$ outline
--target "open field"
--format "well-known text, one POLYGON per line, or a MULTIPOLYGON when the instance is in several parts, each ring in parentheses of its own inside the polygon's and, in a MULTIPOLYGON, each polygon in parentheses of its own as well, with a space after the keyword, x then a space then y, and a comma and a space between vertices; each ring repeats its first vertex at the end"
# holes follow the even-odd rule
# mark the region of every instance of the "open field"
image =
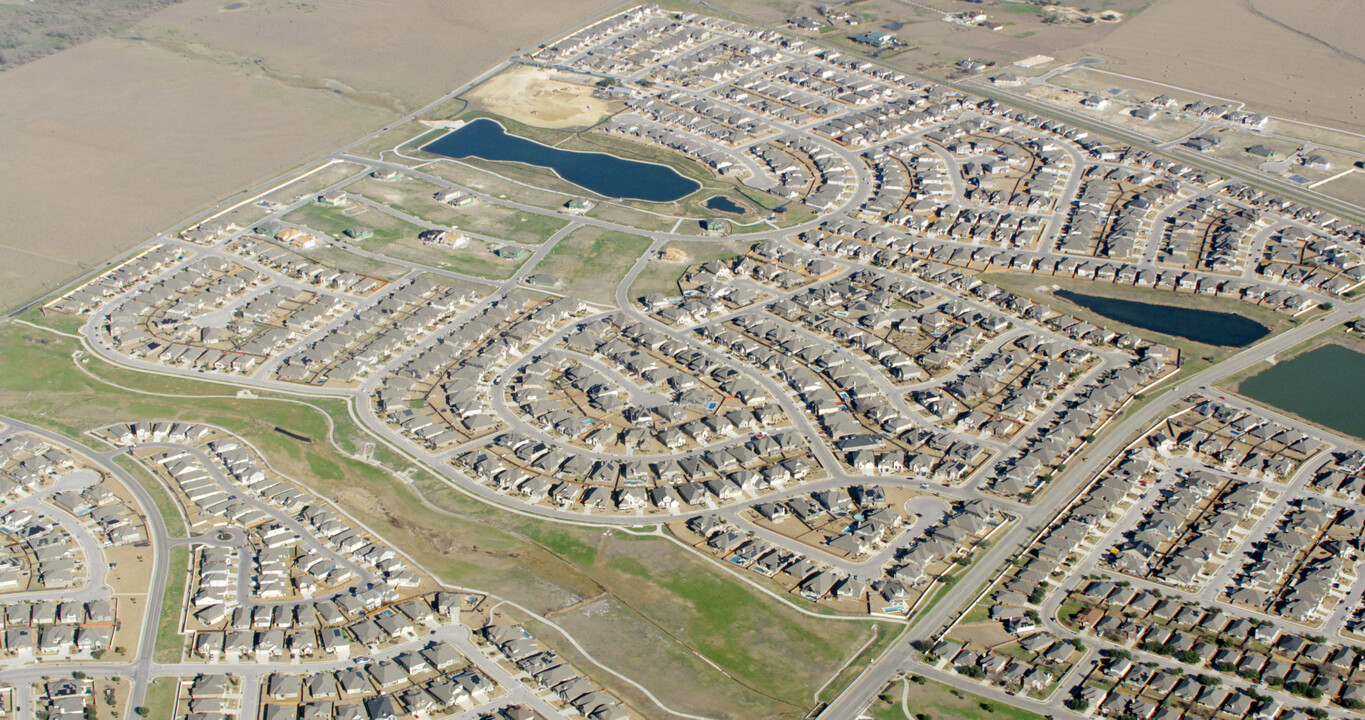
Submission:
POLYGON ((101 38, 0 73, 0 149, 0 170, 24 175, 0 197, 0 214, 7 218, 0 232, 0 307, 12 307, 55 287, 188 216, 357 139, 470 80, 517 50, 564 34, 614 5, 606 0, 549 4, 528 0, 470 5, 401 0, 386 3, 257 1, 228 13, 217 0, 186 0, 145 18, 118 37, 101 38), (364 42, 338 42, 337 37, 360 37, 364 42), (76 155, 79 163, 52 161, 76 155))
POLYGON ((1365 129, 1359 111, 1365 104, 1365 89, 1356 80, 1365 68, 1365 48, 1360 31, 1365 27, 1365 6, 1331 0, 1208 0, 1193 3, 1182 0, 1159 0, 1139 16, 1123 23, 1103 40, 1086 45, 1082 51, 1111 60, 1113 71, 1248 103, 1249 109, 1358 131, 1365 129))
POLYGON ((442 189, 433 184, 409 177, 401 177, 391 181, 382 181, 368 178, 352 185, 348 189, 404 213, 432 223, 523 244, 540 244, 566 225, 567 221, 549 216, 516 210, 477 201, 462 207, 456 207, 436 199, 435 194, 442 189))
POLYGON ((0 27, 0 46, 5 49, 0 55, 0 70, 5 70, 93 39, 122 31, 139 20, 173 2, 175 0, 86 0, 79 2, 52 2, 34 3, 30 0, 0 0, 0 9, 4 12, 0 27))
POLYGON ((342 242, 343 246, 312 248, 303 253, 330 265, 377 277, 392 280, 406 273, 407 268, 354 254, 343 249, 345 244, 390 258, 421 263, 434 267, 495 279, 508 278, 521 263, 495 256, 482 241, 471 239, 465 247, 455 249, 424 245, 416 238, 423 229, 372 207, 357 206, 341 209, 313 203, 289 214, 285 219, 326 233, 342 242), (355 226, 363 226, 374 230, 374 236, 365 240, 351 241, 343 235, 345 230, 355 226))
MULTIPOLYGON (((810 705, 810 686, 791 696, 788 658, 810 656, 801 669, 804 679, 827 677, 867 640, 867 622, 812 619, 770 600, 663 537, 604 536, 600 530, 557 525, 512 514, 467 498, 430 474, 418 472, 411 484, 394 474, 412 469, 408 460, 380 445, 375 465, 350 456, 369 438, 354 424, 341 400, 280 401, 264 391, 260 399, 237 399, 233 388, 195 380, 156 376, 111 366, 97 359, 79 367, 71 361, 74 340, 9 323, 0 327, 0 365, 16 369, 0 378, 0 401, 9 413, 79 439, 85 430, 124 416, 209 422, 239 434, 260 449, 273 466, 333 501, 397 548, 424 548, 413 557, 445 582, 487 590, 543 614, 604 593, 618 602, 633 627, 670 629, 639 643, 623 643, 613 618, 584 613, 573 621, 575 636, 595 657, 614 658, 621 652, 635 653, 641 664, 619 669, 636 676, 672 707, 724 718, 801 717, 810 705), (272 430, 276 425, 312 438, 327 438, 330 416, 338 448, 322 440, 303 444, 272 430), (635 557, 648 578, 619 556, 635 557), (731 623, 743 628, 747 642, 737 641, 731 623), (689 683, 666 684, 657 678, 685 678, 689 683), (196 397, 194 403, 153 393, 196 397), (650 673, 630 672, 648 666, 650 673)), ((603 673, 597 679, 643 708, 648 703, 603 673)), ((566 654, 571 652, 558 636, 546 633, 541 639, 566 654)))
POLYGON ((172 676, 161 676, 161 678, 154 678, 147 686, 147 694, 143 696, 143 708, 147 709, 146 717, 172 717, 175 712, 175 703, 178 680, 172 676))
POLYGON ((748 241, 732 241, 704 242, 670 242, 663 247, 664 251, 671 249, 681 250, 688 258, 680 262, 667 262, 653 257, 629 289, 629 297, 634 300, 657 292, 672 297, 680 294, 679 281, 687 267, 713 260, 733 258, 747 252, 752 243, 748 241))
POLYGON ((475 106, 530 125, 552 128, 586 127, 596 124, 611 110, 609 102, 592 97, 597 79, 591 76, 526 66, 514 66, 479 85, 464 96, 475 106))
POLYGON ((878 696, 865 713, 875 720, 914 720, 919 717, 933 720, 1041 720, 1042 716, 1035 713, 984 698, 948 685, 924 678, 918 678, 919 682, 909 679, 894 683, 878 696), (904 707, 909 707, 911 715, 906 714, 904 707))
POLYGON ((1357 203, 1365 203, 1365 171, 1357 170, 1349 174, 1332 180, 1315 188, 1318 191, 1334 197, 1357 203))
POLYGON ((431 127, 418 120, 410 120, 392 126, 371 138, 356 144, 347 151, 351 155, 387 161, 409 166, 416 164, 398 153, 408 148, 416 148, 446 132, 444 127, 431 127))
POLYGON ((669 231, 677 222, 676 218, 642 211, 609 202, 600 202, 585 215, 590 217, 624 225, 646 231, 669 231))
POLYGON ((365 227, 373 231, 372 241, 378 243, 390 243, 405 238, 414 238, 424 229, 372 208, 356 204, 343 208, 329 206, 314 202, 306 205, 282 217, 283 221, 303 226, 330 236, 334 239, 342 239, 346 230, 355 227, 365 227))
POLYGON ((155 620, 158 624, 153 655, 155 663, 175 663, 181 660, 184 648, 184 639, 179 633, 181 616, 186 587, 184 578, 188 577, 190 559, 188 546, 174 546, 169 549, 170 555, 167 570, 166 593, 162 603, 160 618, 155 620))
POLYGON ((582 227, 565 236, 536 268, 536 272, 550 275, 558 281, 557 291, 596 303, 613 304, 616 287, 641 254, 648 249, 650 242, 648 238, 592 227, 582 227))
POLYGON ((810 708, 810 692, 871 636, 868 623, 804 619, 794 626, 780 620, 786 609, 744 587, 707 572, 705 560, 674 552, 677 546, 617 533, 605 536, 595 547, 583 546, 576 552, 592 557, 602 576, 614 579, 608 595, 552 618, 578 640, 604 646, 600 659, 617 668, 647 667, 654 652, 651 646, 659 642, 675 645, 674 665, 658 668, 653 678, 662 686, 699 689, 697 712, 726 716, 730 711, 713 703, 711 683, 719 681, 708 660, 725 668, 740 686, 745 707, 739 717, 800 717, 810 708), (649 642, 610 642, 621 637, 649 638, 649 642))
POLYGON ((910 682, 906 704, 918 714, 926 714, 937 720, 1041 720, 1041 716, 1028 711, 984 698, 928 679, 922 684, 910 682))
POLYGON ((174 716, 178 684, 178 678, 169 676, 165 676, 151 679, 144 697, 144 707, 147 711, 145 716, 152 718, 169 718, 174 716))
POLYGON ((462 161, 443 160, 429 163, 421 168, 424 172, 478 192, 503 199, 515 198, 519 203, 550 209, 562 207, 575 192, 555 192, 523 184, 498 173, 498 169, 483 169, 462 161))
POLYGON ((191 214, 353 138, 383 121, 383 113, 321 93, 296 93, 241 71, 138 43, 106 37, 0 74, 0 144, 6 150, 2 168, 24 174, 24 183, 11 183, 0 197, 0 212, 7 220, 0 232, 1 306, 11 307, 83 272, 191 214), (52 162, 78 152, 80 163, 52 162))

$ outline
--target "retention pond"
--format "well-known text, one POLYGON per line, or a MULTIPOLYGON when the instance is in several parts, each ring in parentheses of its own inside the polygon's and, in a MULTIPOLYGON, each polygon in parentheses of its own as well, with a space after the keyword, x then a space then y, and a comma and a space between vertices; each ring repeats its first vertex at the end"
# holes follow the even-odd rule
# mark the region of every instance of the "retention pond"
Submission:
POLYGON ((1058 289, 1054 295, 1109 319, 1139 328, 1215 346, 1228 347, 1244 347, 1268 335, 1270 331, 1266 326, 1237 314, 1126 300, 1082 294, 1058 289))
POLYGON ((1279 363, 1241 382, 1238 387, 1238 392, 1256 401, 1280 408, 1312 422, 1360 438, 1365 437, 1365 355, 1337 344, 1328 344, 1279 363))
POLYGON ((569 151, 556 148, 509 133, 500 123, 481 117, 423 146, 422 151, 455 159, 474 157, 490 161, 522 163, 551 170, 562 179, 605 197, 670 203, 694 192, 701 187, 698 182, 684 176, 666 165, 625 159, 604 153, 569 151))

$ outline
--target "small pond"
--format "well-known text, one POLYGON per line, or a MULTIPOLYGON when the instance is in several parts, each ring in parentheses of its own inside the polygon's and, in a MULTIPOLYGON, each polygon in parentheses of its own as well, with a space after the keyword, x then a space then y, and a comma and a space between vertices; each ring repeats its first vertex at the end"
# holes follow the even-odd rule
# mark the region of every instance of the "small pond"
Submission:
POLYGON ((727 197, 718 195, 708 199, 705 203, 706 208, 720 212, 738 215, 744 214, 748 209, 727 197))

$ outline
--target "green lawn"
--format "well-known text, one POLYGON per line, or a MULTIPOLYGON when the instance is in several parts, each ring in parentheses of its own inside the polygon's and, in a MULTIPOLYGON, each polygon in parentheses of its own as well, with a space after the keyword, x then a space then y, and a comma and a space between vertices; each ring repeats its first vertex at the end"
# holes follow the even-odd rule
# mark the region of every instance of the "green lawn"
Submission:
POLYGON ((867 666, 885 650, 903 630, 904 626, 890 625, 876 625, 878 633, 876 639, 864 649, 840 673, 833 682, 820 693, 819 700, 823 702, 830 702, 849 684, 865 670, 867 666))
POLYGON ((444 188, 416 178, 402 177, 388 181, 367 178, 349 186, 349 190, 403 213, 432 224, 454 227, 470 232, 524 244, 540 244, 567 224, 567 220, 553 215, 516 210, 480 200, 464 206, 453 206, 435 197, 444 188))
POLYGON ((594 227, 580 227, 561 240, 536 268, 535 272, 552 276, 558 280, 557 291, 594 302, 609 304, 614 302, 616 287, 636 261, 649 247, 652 242, 647 238, 594 227))
POLYGON ((869 716, 874 720, 914 720, 905 715, 900 700, 904 685, 904 681, 894 683, 881 693, 865 711, 865 715, 869 716))
POLYGON ((1032 712, 996 701, 990 700, 925 678, 924 684, 910 683, 907 704, 920 717, 927 715, 933 720, 1042 720, 1042 716, 1032 712))
POLYGON ((162 485, 134 460, 125 455, 118 455, 113 461, 130 474, 153 499, 157 511, 164 520, 168 536, 174 538, 185 538, 188 534, 179 507, 162 485))
POLYGON ((371 229, 374 233, 371 239, 362 241, 362 245, 391 243, 403 238, 414 238, 425 229, 373 208, 354 204, 343 208, 334 207, 314 202, 306 205, 284 216, 283 221, 308 227, 327 234, 336 239, 345 239, 344 232, 352 227, 361 226, 371 229))
POLYGON ((177 677, 163 676, 151 680, 146 689, 143 707, 147 710, 145 717, 150 718, 172 718, 174 714, 178 684, 177 677))
POLYGON ((166 587, 160 616, 157 620, 158 626, 153 657, 156 663, 180 663, 184 649, 184 638, 178 633, 185 594, 185 580, 189 572, 189 548, 183 545, 170 548, 166 587))

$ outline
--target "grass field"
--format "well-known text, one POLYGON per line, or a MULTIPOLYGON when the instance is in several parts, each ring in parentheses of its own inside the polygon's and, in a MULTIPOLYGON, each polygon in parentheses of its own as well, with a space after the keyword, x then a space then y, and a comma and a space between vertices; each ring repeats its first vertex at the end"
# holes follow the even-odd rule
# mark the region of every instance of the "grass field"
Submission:
POLYGON ((151 680, 146 690, 144 699, 145 717, 152 718, 172 718, 174 714, 178 685, 177 677, 163 676, 151 680))
POLYGON ((358 226, 368 228, 373 231, 373 238, 368 242, 389 243, 405 238, 414 238, 425 229, 375 209, 353 204, 342 209, 314 202, 306 205, 284 216, 283 221, 305 226, 327 234, 336 239, 343 239, 345 230, 358 226))
MULTIPOLYGON (((362 249, 394 259, 420 263, 443 269, 494 279, 503 279, 510 276, 521 263, 495 256, 483 241, 471 239, 466 246, 456 249, 423 245, 416 237, 425 229, 368 206, 359 212, 312 203, 286 216, 287 221, 310 227, 362 249), (353 226, 363 226, 374 230, 374 236, 364 240, 348 240, 342 233, 353 226)), ((304 252, 330 265, 390 279, 408 272, 403 266, 390 265, 335 248, 315 248, 304 252)))
POLYGON ((464 161, 444 160, 423 166, 423 170, 430 174, 467 188, 501 199, 513 199, 523 204, 549 209, 561 208, 572 196, 582 194, 577 187, 562 193, 543 189, 539 186, 524 185, 500 173, 498 169, 491 168, 485 169, 464 161))
POLYGON ((540 244, 567 224, 566 220, 551 216, 521 211, 483 202, 457 208, 434 197, 443 188, 415 178, 402 177, 391 181, 382 181, 368 178, 351 185, 349 190, 432 224, 454 227, 465 231, 523 244, 540 244))
MULTIPOLYGON (((0 326, 0 365, 10 370, 0 376, 0 402, 9 414, 81 441, 83 431, 127 417, 212 423, 253 442, 276 468, 329 499, 446 582, 494 593, 543 614, 604 593, 618 608, 614 615, 584 613, 558 618, 593 655, 638 679, 670 706, 719 718, 798 718, 809 709, 811 693, 867 640, 867 622, 813 619, 775 602, 666 539, 552 524, 483 504, 451 489, 441 478, 418 471, 410 484, 397 475, 413 468, 407 458, 380 444, 373 465, 350 457, 370 437, 352 422, 344 400, 324 398, 302 401, 261 393, 261 399, 240 399, 231 386, 148 374, 111 366, 96 358, 81 366, 95 376, 83 374, 71 360, 75 340, 12 324, 0 326), (301 443, 272 430, 276 425, 315 440, 301 443), (328 433, 345 452, 330 445, 328 433)), ((641 708, 650 706, 638 693, 602 674, 594 677, 641 708)), ((184 577, 185 550, 177 547, 171 577, 184 577)), ((167 608, 178 607, 180 586, 168 588, 167 608)), ((176 620, 162 618, 161 636, 174 635, 176 620)), ((561 638, 543 638, 557 650, 569 652, 561 638)))
POLYGON ((629 226, 638 229, 648 231, 670 231, 678 220, 670 216, 643 211, 608 202, 602 202, 587 213, 588 217, 629 226))
POLYGON ((933 720, 1043 720, 1041 715, 995 701, 985 699, 979 696, 941 683, 926 679, 923 684, 910 682, 906 704, 922 719, 926 714, 933 720))
POLYGON ((632 300, 658 292, 671 298, 680 294, 678 283, 686 269, 691 266, 713 260, 734 258, 747 252, 752 243, 748 241, 739 240, 723 242, 673 242, 664 246, 665 250, 672 248, 680 249, 687 254, 687 261, 673 263, 652 259, 632 284, 629 290, 629 296, 632 300))
POLYGON ((175 546, 170 549, 165 592, 157 629, 155 647, 153 653, 154 661, 158 663, 176 663, 181 661, 184 648, 184 638, 178 633, 185 595, 185 580, 189 571, 189 548, 185 546, 175 546))
POLYGON ((1042 720, 1043 716, 1026 710, 988 699, 923 677, 919 682, 905 680, 894 683, 878 696, 864 713, 874 720, 1042 720), (908 707, 911 714, 907 715, 903 707, 908 707))
POLYGON ((649 248, 651 241, 647 238, 594 227, 580 227, 561 240, 536 268, 536 272, 550 275, 558 279, 557 291, 576 296, 584 300, 605 304, 613 304, 617 286, 638 258, 649 248))
POLYGON ((112 460, 131 475, 153 499, 157 511, 164 520, 168 536, 174 538, 185 538, 188 534, 179 507, 162 485, 149 475, 147 471, 126 455, 119 455, 112 460))

